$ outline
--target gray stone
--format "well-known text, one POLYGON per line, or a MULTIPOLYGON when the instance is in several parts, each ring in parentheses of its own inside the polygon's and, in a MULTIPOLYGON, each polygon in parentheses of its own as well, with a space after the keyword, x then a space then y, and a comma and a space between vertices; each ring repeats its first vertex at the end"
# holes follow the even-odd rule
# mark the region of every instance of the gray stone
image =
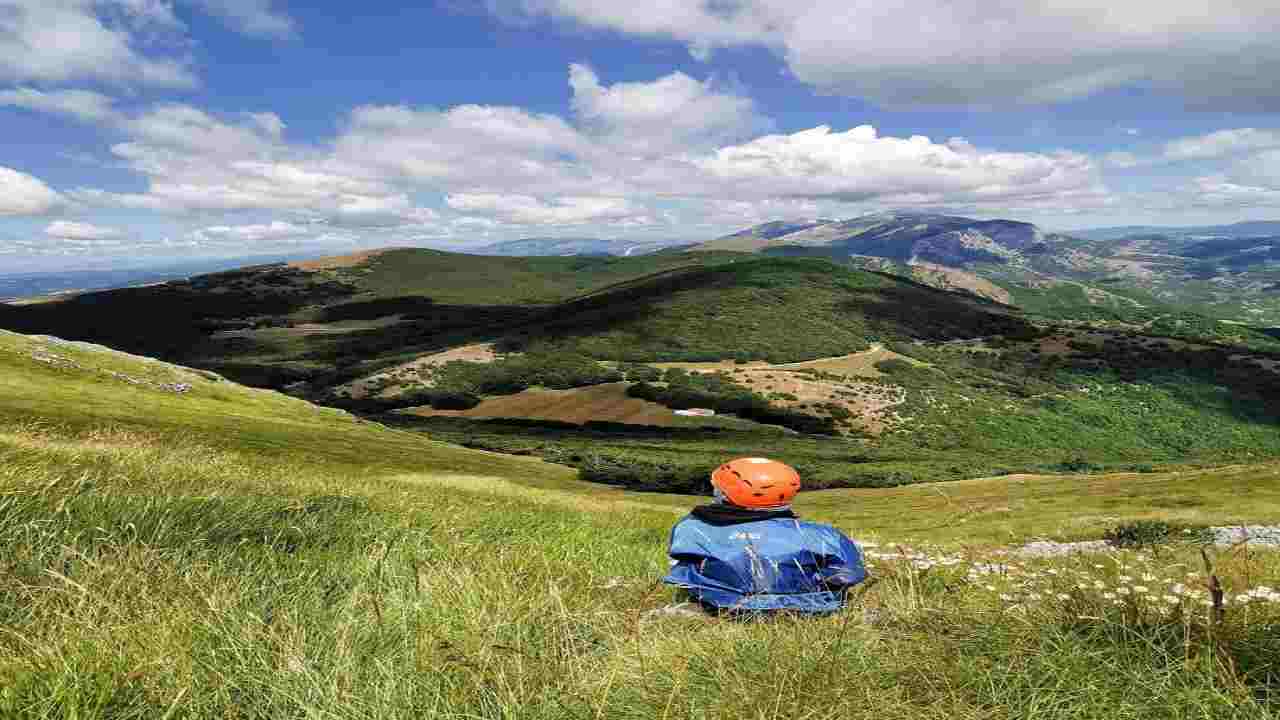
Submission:
POLYGON ((1213 533, 1215 544, 1221 546, 1231 546, 1247 542, 1251 546, 1280 547, 1280 526, 1271 526, 1254 525, 1250 526, 1217 526, 1210 528, 1213 533))
POLYGON ((647 611, 643 616, 647 619, 661 619, 665 617, 677 617, 688 618, 707 619, 708 615, 699 605, 689 602, 682 602, 647 611))
POLYGON ((1013 554, 1024 557, 1056 557, 1082 553, 1102 553, 1114 550, 1106 541, 1100 540, 1068 543, 1062 543, 1050 541, 1037 541, 1029 543, 1013 551, 1013 554))

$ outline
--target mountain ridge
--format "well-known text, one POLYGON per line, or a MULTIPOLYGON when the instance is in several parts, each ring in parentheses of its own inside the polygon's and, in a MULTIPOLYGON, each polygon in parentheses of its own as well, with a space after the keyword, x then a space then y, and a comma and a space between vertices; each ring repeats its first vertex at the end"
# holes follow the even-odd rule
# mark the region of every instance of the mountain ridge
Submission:
POLYGON ((694 246, 693 250, 729 250, 770 255, 817 256, 896 273, 941 287, 960 287, 1037 312, 1054 307, 1058 313, 1072 303, 1078 318, 1143 324, 1164 313, 1187 311, 1250 325, 1280 326, 1280 255, 1271 237, 1255 234, 1280 224, 1265 221, 1182 229, 1176 233, 1127 232, 1146 228, 1120 228, 1073 234, 1047 231, 1032 223, 1003 219, 985 219, 910 211, 890 211, 847 219, 808 222, 771 221, 694 246), (1211 230, 1235 235, 1208 235, 1211 230))

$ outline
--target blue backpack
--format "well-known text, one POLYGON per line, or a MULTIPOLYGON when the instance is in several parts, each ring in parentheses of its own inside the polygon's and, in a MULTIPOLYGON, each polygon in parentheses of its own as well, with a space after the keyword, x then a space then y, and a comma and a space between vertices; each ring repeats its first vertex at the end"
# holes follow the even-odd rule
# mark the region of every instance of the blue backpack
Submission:
POLYGON ((671 569, 662 582, 682 588, 702 604, 718 610, 759 611, 791 610, 806 613, 832 613, 843 608, 846 590, 867 578, 861 551, 854 542, 833 527, 799 520, 790 510, 770 512, 751 511, 722 505, 708 505, 697 508, 674 526, 670 538, 671 569))

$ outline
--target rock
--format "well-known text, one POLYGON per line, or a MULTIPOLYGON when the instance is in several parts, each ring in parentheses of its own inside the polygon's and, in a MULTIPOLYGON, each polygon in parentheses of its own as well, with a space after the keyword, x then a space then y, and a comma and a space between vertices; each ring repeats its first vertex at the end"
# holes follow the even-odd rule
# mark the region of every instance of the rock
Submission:
POLYGON ((1061 543, 1050 541, 1038 541, 1029 543, 1013 551, 1013 554, 1024 557, 1057 557, 1080 553, 1100 553, 1113 551, 1114 548, 1105 541, 1101 540, 1067 543, 1061 543))
POLYGON ((1253 546, 1280 547, 1280 526, 1217 526, 1209 528, 1213 534, 1215 544, 1221 546, 1230 546, 1247 542, 1253 546))
POLYGON ((690 602, 682 602, 647 611, 643 616, 647 619, 661 619, 665 617, 679 617, 703 619, 709 618, 707 614, 698 604, 690 602))

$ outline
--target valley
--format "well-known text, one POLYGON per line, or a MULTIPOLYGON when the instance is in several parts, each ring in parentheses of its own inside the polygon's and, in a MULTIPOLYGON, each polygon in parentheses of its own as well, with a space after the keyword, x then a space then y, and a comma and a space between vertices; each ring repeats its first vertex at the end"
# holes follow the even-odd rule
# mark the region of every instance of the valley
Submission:
MULTIPOLYGON (((1024 289, 998 295, 995 283, 956 283, 957 269, 920 265, 933 278, 905 277, 890 266, 844 262, 841 258, 748 253, 712 248, 625 257, 486 257, 401 248, 285 265, 257 266, 153 286, 85 294, 33 305, 0 306, 0 327, 89 341, 206 370, 468 447, 539 457, 571 466, 598 483, 672 492, 699 491, 706 466, 727 450, 792 456, 815 487, 882 487, 1019 473, 1208 467, 1280 457, 1276 425, 1280 392, 1280 342, 1262 332, 1191 313, 1137 317, 1150 309, 1136 300, 1066 279, 1035 298, 1062 297, 1061 287, 1079 287, 1084 301, 1022 302, 1024 289), (1124 321, 1080 319, 1078 308, 1101 297, 1124 298, 1131 310, 1124 321), (152 318, 146 325, 118 321, 141 312, 152 318), (704 408, 712 418, 677 414, 704 408)), ((878 216, 853 225, 767 226, 750 237, 765 249, 800 232, 811 250, 840 232, 878 227, 878 216)), ((1014 222, 985 226, 1012 246, 1051 241, 1014 222)))

